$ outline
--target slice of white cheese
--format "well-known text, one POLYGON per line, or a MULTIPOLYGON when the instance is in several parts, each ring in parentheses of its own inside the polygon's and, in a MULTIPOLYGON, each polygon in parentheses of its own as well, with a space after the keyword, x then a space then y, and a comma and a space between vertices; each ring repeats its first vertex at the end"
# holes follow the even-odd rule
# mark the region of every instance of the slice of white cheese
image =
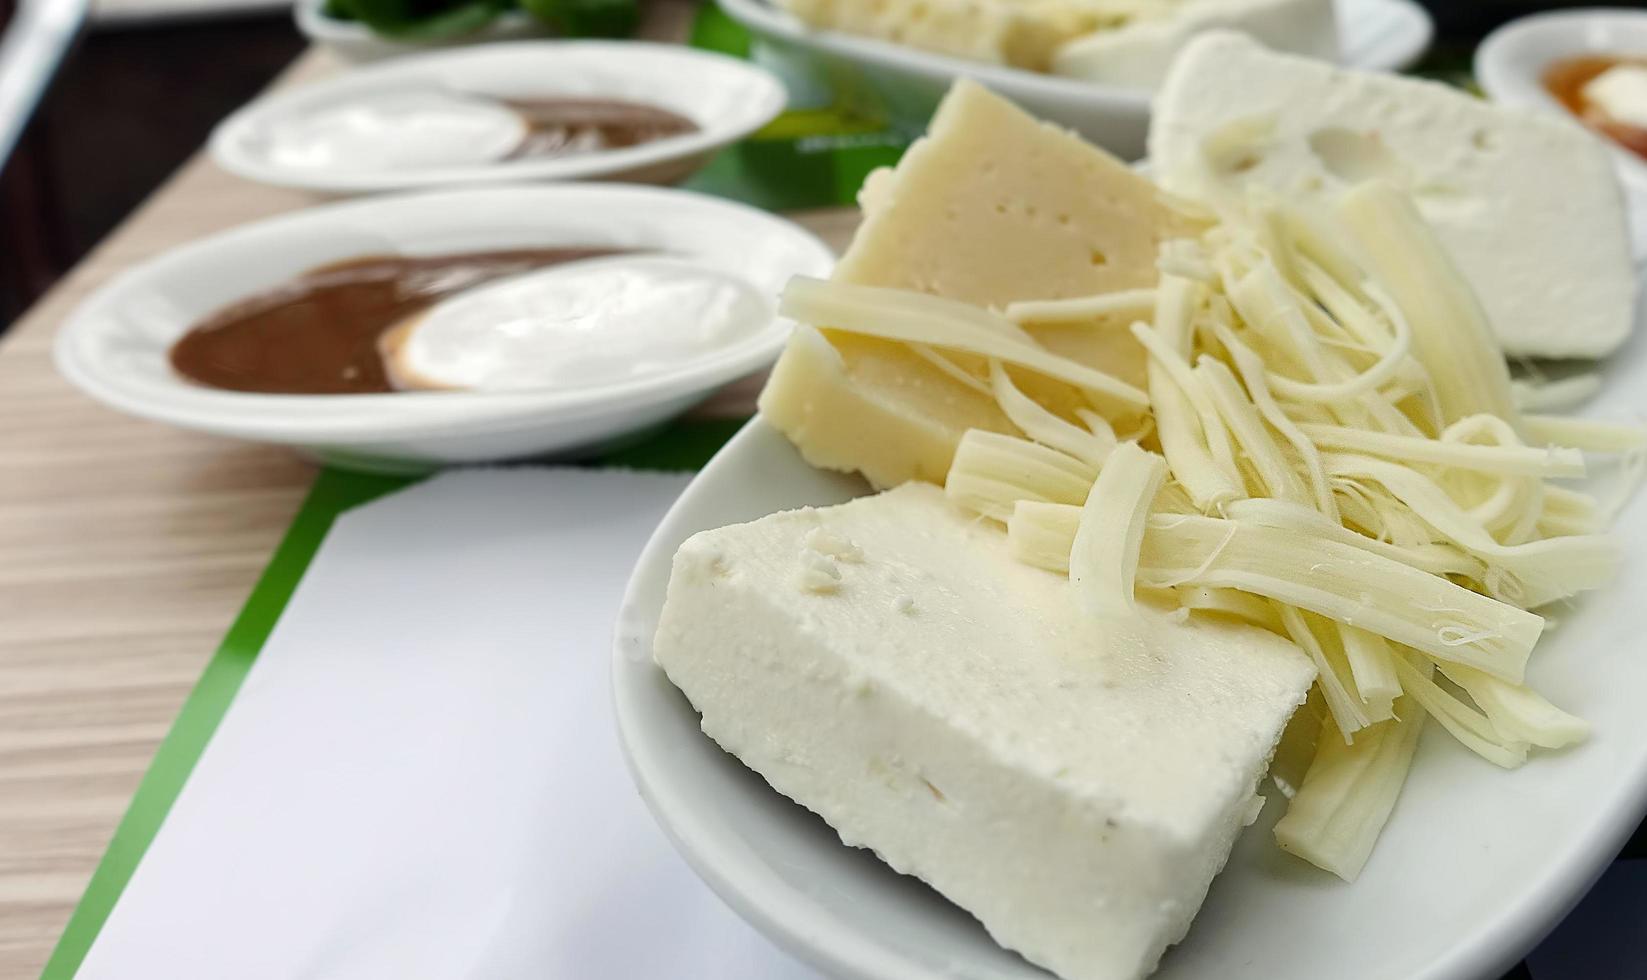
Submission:
POLYGON ((1059 298, 1152 285, 1156 278, 1155 260, 1161 240, 1188 234, 1192 224, 1163 204, 1154 185, 1122 162, 1065 129, 1038 120, 974 82, 962 79, 953 86, 934 116, 927 135, 910 147, 891 175, 866 181, 863 223, 837 267, 835 279, 853 283, 911 289, 988 306, 1032 298, 1059 298))
POLYGON ((1347 186, 1379 176, 1407 191, 1476 292, 1508 354, 1596 358, 1622 344, 1632 326, 1635 289, 1623 203, 1611 161, 1602 143, 1569 119, 1487 103, 1435 82, 1339 69, 1313 60, 1271 52, 1243 36, 1221 32, 1198 37, 1184 50, 1156 98, 1148 149, 1158 178, 1167 189, 1224 206, 1239 207, 1249 185, 1265 186, 1301 207, 1326 206, 1347 186), (1246 152, 1230 152, 1225 134, 1246 132, 1246 152))
MULTIPOLYGON (((1191 232, 1192 223, 1161 203, 1155 187, 1124 164, 1065 130, 1039 121, 974 83, 963 80, 952 88, 934 118, 928 135, 909 149, 895 170, 873 173, 861 193, 865 219, 834 275, 840 281, 916 290, 993 307, 1024 299, 1062 298, 1153 285, 1159 242, 1191 232)), ((760 411, 818 467, 860 471, 879 488, 913 479, 942 480, 961 434, 969 427, 1013 431, 991 397, 956 380, 899 345, 797 331, 761 396, 760 411)), ((1049 348, 1134 382, 1141 375, 1142 355, 1121 324, 1095 324, 1037 331, 1049 348)))
POLYGON ((703 715, 703 730, 782 793, 819 814, 850 844, 871 848, 897 871, 917 876, 980 919, 995 941, 1071 980, 1125 980, 1149 973, 1166 947, 1181 938, 1254 809, 1256 788, 1286 722, 1305 697, 1315 670, 1297 649, 1274 634, 1225 622, 1174 623, 1155 611, 1100 623, 1084 615, 1067 578, 1011 560, 1002 533, 954 509, 935 486, 915 483, 837 507, 794 511, 695 535, 678 551, 654 647, 657 661, 703 715))
POLYGON ((1152 90, 1160 84, 1177 54, 1195 35, 1217 29, 1236 29, 1275 50, 1293 52, 1331 62, 1339 57, 1338 33, 1333 0, 1188 0, 1164 18, 1140 20, 1112 30, 1098 31, 1069 41, 1056 51, 1051 62, 1054 73, 1107 84, 1152 90))
POLYGON ((758 400, 761 414, 795 444, 809 464, 819 468, 862 473, 875 487, 887 487, 912 479, 943 483, 962 433, 970 427, 1009 433, 1012 426, 993 400, 961 384, 903 346, 880 340, 843 335, 831 338, 804 326, 793 333, 758 400))

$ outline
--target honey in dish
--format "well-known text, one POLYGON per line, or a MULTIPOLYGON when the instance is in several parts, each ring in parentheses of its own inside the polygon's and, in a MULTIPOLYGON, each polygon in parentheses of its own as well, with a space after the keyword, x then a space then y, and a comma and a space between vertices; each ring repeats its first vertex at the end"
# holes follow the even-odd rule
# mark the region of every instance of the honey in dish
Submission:
POLYGON ((1647 56, 1599 55, 1583 55, 1556 60, 1546 68, 1542 77, 1543 86, 1566 108, 1589 126, 1638 156, 1647 159, 1647 129, 1621 123, 1608 116, 1586 98, 1584 90, 1588 83, 1610 69, 1622 65, 1647 67, 1647 56))

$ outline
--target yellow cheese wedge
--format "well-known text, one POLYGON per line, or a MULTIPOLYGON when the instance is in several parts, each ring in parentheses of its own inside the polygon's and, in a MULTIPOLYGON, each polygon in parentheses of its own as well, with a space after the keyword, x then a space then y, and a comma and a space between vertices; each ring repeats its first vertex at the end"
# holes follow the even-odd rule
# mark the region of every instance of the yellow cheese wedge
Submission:
MULTIPOLYGON (((1154 185, 1114 158, 1061 128, 1040 122, 975 83, 962 80, 946 96, 925 137, 910 148, 895 170, 873 174, 860 195, 866 218, 834 274, 839 281, 916 290, 998 308, 1016 300, 1062 298, 1154 285, 1159 242, 1196 231, 1189 220, 1161 203, 1154 185)), ((968 428, 1015 431, 988 395, 955 379, 902 345, 827 332, 797 331, 759 400, 761 412, 818 467, 861 472, 878 488, 914 479, 942 482, 960 435, 968 428)), ((1120 322, 1030 327, 1049 349, 1138 384, 1143 376, 1143 356, 1120 322)), ((1014 373, 1023 389, 1061 415, 1084 403, 1075 391, 1033 375, 1014 373)))
POLYGON ((886 341, 837 334, 828 339, 812 328, 797 328, 761 395, 760 408, 764 416, 794 442, 811 465, 826 469, 861 472, 876 487, 888 487, 915 479, 942 484, 960 434, 969 427, 1012 432, 1011 425, 995 404, 957 383, 901 345, 886 341))

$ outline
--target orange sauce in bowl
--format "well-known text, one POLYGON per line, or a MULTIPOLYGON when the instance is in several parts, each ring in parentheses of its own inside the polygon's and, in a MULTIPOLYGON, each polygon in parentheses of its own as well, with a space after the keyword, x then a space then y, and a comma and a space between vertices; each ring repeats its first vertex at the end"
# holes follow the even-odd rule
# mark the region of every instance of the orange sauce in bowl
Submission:
POLYGON ((1647 161, 1647 129, 1620 122, 1612 118, 1585 96, 1584 89, 1589 82, 1615 66, 1624 65, 1647 67, 1647 56, 1583 55, 1560 59, 1550 64, 1543 73, 1542 82, 1547 91, 1580 120, 1627 150, 1647 161))

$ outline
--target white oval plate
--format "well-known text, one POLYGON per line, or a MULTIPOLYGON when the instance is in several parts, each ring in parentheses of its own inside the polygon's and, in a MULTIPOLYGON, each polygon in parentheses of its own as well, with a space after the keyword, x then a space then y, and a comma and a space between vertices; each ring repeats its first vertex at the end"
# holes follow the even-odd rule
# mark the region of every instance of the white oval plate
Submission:
MULTIPOLYGON (((1155 980, 1498 980, 1579 900, 1647 811, 1647 715, 1640 702, 1647 685, 1647 606, 1647 500, 1636 499, 1614 530, 1628 558, 1620 580, 1577 606, 1541 643, 1528 671, 1536 687, 1595 725, 1591 741, 1569 752, 1540 754, 1518 771, 1502 771, 1475 757, 1434 724, 1426 728, 1413 774, 1364 874, 1350 886, 1279 851, 1269 831, 1282 808, 1272 798, 1259 823, 1242 836, 1183 944, 1167 952, 1155 980)), ((665 518, 639 560, 618 620, 613 673, 615 713, 632 774, 654 815, 692 866, 730 905, 784 948, 834 976, 864 980, 1046 980, 1046 974, 995 945, 976 921, 913 879, 898 875, 864 850, 847 847, 821 819, 782 796, 701 733, 698 714, 651 660, 651 645, 676 549, 691 533, 806 505, 830 505, 867 492, 859 480, 812 469, 783 437, 757 417, 699 474, 665 518)), ((1631 343, 1605 367, 1606 385, 1590 409, 1600 418, 1639 417, 1647 373, 1647 332, 1640 323, 1631 343)))
POLYGON ((408 41, 382 37, 361 23, 335 19, 323 13, 328 0, 297 0, 293 8, 294 20, 298 28, 310 41, 324 46, 350 62, 363 62, 441 48, 538 36, 549 33, 550 26, 523 11, 513 10, 502 13, 492 22, 474 33, 436 41, 408 41))
MULTIPOLYGON (((783 47, 819 55, 827 62, 851 64, 881 94, 899 125, 922 130, 936 101, 957 77, 971 77, 1018 104, 1034 116, 1074 129, 1090 140, 1128 159, 1143 154, 1152 94, 1146 91, 1094 83, 958 58, 877 39, 811 28, 769 0, 717 0, 725 12, 755 33, 783 47)), ((1418 61, 1431 42, 1434 27, 1425 9, 1411 0, 1337 0, 1342 63, 1350 67, 1373 70, 1398 70, 1418 61)))
POLYGON ((771 74, 744 61, 675 45, 628 42, 564 41, 517 41, 438 50, 358 68, 336 77, 257 99, 224 120, 213 132, 209 145, 214 159, 227 170, 255 181, 332 193, 358 193, 486 182, 570 180, 608 178, 664 183, 682 179, 703 165, 714 151, 754 131, 781 112, 787 99, 782 84, 771 74), (289 167, 270 159, 268 131, 273 124, 369 94, 431 88, 485 96, 607 98, 652 104, 692 119, 700 130, 620 149, 559 157, 497 161, 486 165, 373 171, 289 167))
POLYGON ((771 364, 791 326, 774 312, 770 324, 730 346, 644 378, 604 386, 544 392, 410 392, 352 395, 276 395, 234 392, 190 384, 171 371, 168 347, 194 323, 229 303, 328 262, 384 252, 418 254, 525 247, 586 246, 657 250, 742 278, 760 297, 773 297, 792 274, 828 275, 834 256, 818 238, 789 222, 743 205, 682 191, 629 185, 580 184, 476 189, 385 197, 320 206, 211 236, 128 270, 94 293, 72 314, 55 340, 58 370, 88 394, 127 413, 201 431, 299 447, 346 466, 404 468, 571 452, 591 448, 662 421, 706 397, 718 387, 771 364))
MULTIPOLYGON (((1602 8, 1548 12, 1518 19, 1496 29, 1479 46, 1474 57, 1474 72, 1485 93, 1495 101, 1541 109, 1571 119, 1573 115, 1542 86, 1541 77, 1546 66, 1557 59, 1584 54, 1631 54, 1647 58, 1647 11, 1602 8)), ((1622 179, 1632 192, 1647 195, 1647 162, 1599 135, 1612 154, 1622 179)))

